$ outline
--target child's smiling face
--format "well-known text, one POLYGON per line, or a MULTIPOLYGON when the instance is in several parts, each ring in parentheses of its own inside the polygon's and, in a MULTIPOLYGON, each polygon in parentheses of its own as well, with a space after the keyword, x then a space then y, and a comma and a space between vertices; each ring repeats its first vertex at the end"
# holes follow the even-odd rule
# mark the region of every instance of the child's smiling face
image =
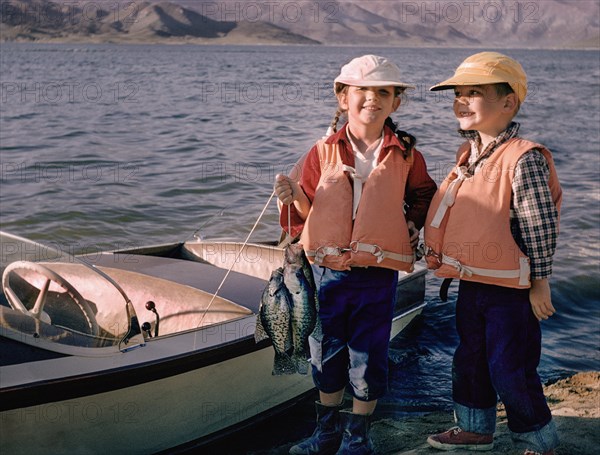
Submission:
POLYGON ((455 86, 454 91, 455 96, 453 108, 456 117, 462 130, 475 130, 494 137, 506 128, 507 118, 512 116, 515 100, 509 100, 510 95, 503 96, 498 94, 494 84, 487 84, 485 85, 473 85, 455 86))
POLYGON ((400 103, 400 98, 396 96, 395 90, 395 86, 349 86, 339 97, 340 107, 347 111, 348 119, 351 125, 355 122, 365 126, 377 126, 382 128, 387 117, 399 107, 400 103))

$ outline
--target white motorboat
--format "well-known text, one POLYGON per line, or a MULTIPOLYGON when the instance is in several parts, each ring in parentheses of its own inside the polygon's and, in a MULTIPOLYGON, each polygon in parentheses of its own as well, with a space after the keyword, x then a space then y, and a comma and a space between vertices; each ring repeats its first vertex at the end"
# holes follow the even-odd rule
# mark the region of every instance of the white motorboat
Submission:
MULTIPOLYGON (((0 304, 0 452, 10 454, 156 453, 180 446, 203 445, 251 423, 285 409, 314 390, 310 374, 272 375, 274 351, 269 340, 254 342, 254 329, 261 296, 271 271, 282 264, 283 247, 272 244, 246 244, 228 241, 193 241, 83 256, 72 256, 55 244, 47 246, 1 231, 1 264, 3 293, 0 304)), ((424 308, 425 270, 421 268, 410 274, 399 274, 398 299, 391 338, 400 332, 424 308)))

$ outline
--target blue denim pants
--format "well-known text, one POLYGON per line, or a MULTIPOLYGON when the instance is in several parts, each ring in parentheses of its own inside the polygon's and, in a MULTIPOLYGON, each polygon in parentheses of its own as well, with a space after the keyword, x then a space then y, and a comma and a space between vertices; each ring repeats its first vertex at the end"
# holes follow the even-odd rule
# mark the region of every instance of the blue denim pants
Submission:
POLYGON ((507 414, 508 426, 514 441, 524 443, 528 448, 543 452, 554 448, 559 442, 537 370, 541 354, 541 331, 539 322, 534 315, 529 302, 529 289, 515 289, 460 280, 456 309, 456 321, 460 342, 454 356, 452 377, 456 419, 459 427, 466 431, 485 434, 495 433, 497 395, 504 404, 507 414))
POLYGON ((333 393, 343 389, 350 383, 353 397, 363 401, 371 401, 380 398, 387 392, 389 339, 396 296, 398 273, 393 270, 375 267, 361 268, 353 268, 349 271, 337 271, 313 265, 313 270, 318 291, 319 307, 319 316, 322 324, 323 338, 320 342, 310 341, 313 380, 318 390, 327 393, 333 393))

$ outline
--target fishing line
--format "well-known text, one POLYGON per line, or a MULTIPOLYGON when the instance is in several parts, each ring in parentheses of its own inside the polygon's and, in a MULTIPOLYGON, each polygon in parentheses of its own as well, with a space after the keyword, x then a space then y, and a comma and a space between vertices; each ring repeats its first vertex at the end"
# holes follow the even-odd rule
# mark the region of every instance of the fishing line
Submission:
POLYGON ((218 216, 222 216, 225 212, 231 205, 228 205, 219 210, 218 212, 211 216, 200 226, 191 234, 186 238, 185 237, 184 242, 189 240, 192 238, 199 240, 203 239, 202 233, 200 231, 210 222, 216 217, 218 216))
MULTIPOLYGON (((252 228, 244 241, 233 262, 231 266, 230 266, 206 308, 196 328, 200 327, 205 317, 227 278, 240 257, 250 238, 267 209, 272 199, 275 195, 275 191, 274 189, 269 198, 258 217, 252 228)), ((194 351, 197 345, 196 343, 198 331, 196 331, 194 338, 194 351)))
POLYGON ((292 236, 291 231, 292 233, 291 220, 291 206, 288 206, 287 213, 288 234, 288 238, 289 240, 292 236))

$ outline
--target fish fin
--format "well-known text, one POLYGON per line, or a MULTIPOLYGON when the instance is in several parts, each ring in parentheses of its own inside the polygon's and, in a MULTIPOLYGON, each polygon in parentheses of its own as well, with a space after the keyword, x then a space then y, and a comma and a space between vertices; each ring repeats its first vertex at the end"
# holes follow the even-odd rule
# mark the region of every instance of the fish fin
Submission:
POLYGON ((319 342, 321 342, 323 338, 322 328, 320 319, 317 315, 317 318, 314 329, 310 335, 313 339, 319 342))
POLYGON ((316 289, 316 286, 313 273, 311 268, 308 264, 307 267, 303 267, 302 269, 304 273, 305 278, 310 288, 314 293, 316 289))
POLYGON ((302 356, 294 356, 293 360, 295 365, 296 372, 302 375, 306 375, 308 372, 309 367, 309 363, 308 359, 302 356))
POLYGON ((296 367, 294 362, 288 354, 275 352, 273 368, 272 375, 283 375, 292 374, 296 372, 296 367))
POLYGON ((257 315, 255 331, 254 335, 255 341, 257 343, 265 339, 269 338, 269 337, 262 324, 260 315, 261 314, 257 315))
POLYGON ((291 335, 291 332, 286 338, 284 342, 284 346, 285 354, 289 356, 290 356, 294 349, 293 342, 291 335))

